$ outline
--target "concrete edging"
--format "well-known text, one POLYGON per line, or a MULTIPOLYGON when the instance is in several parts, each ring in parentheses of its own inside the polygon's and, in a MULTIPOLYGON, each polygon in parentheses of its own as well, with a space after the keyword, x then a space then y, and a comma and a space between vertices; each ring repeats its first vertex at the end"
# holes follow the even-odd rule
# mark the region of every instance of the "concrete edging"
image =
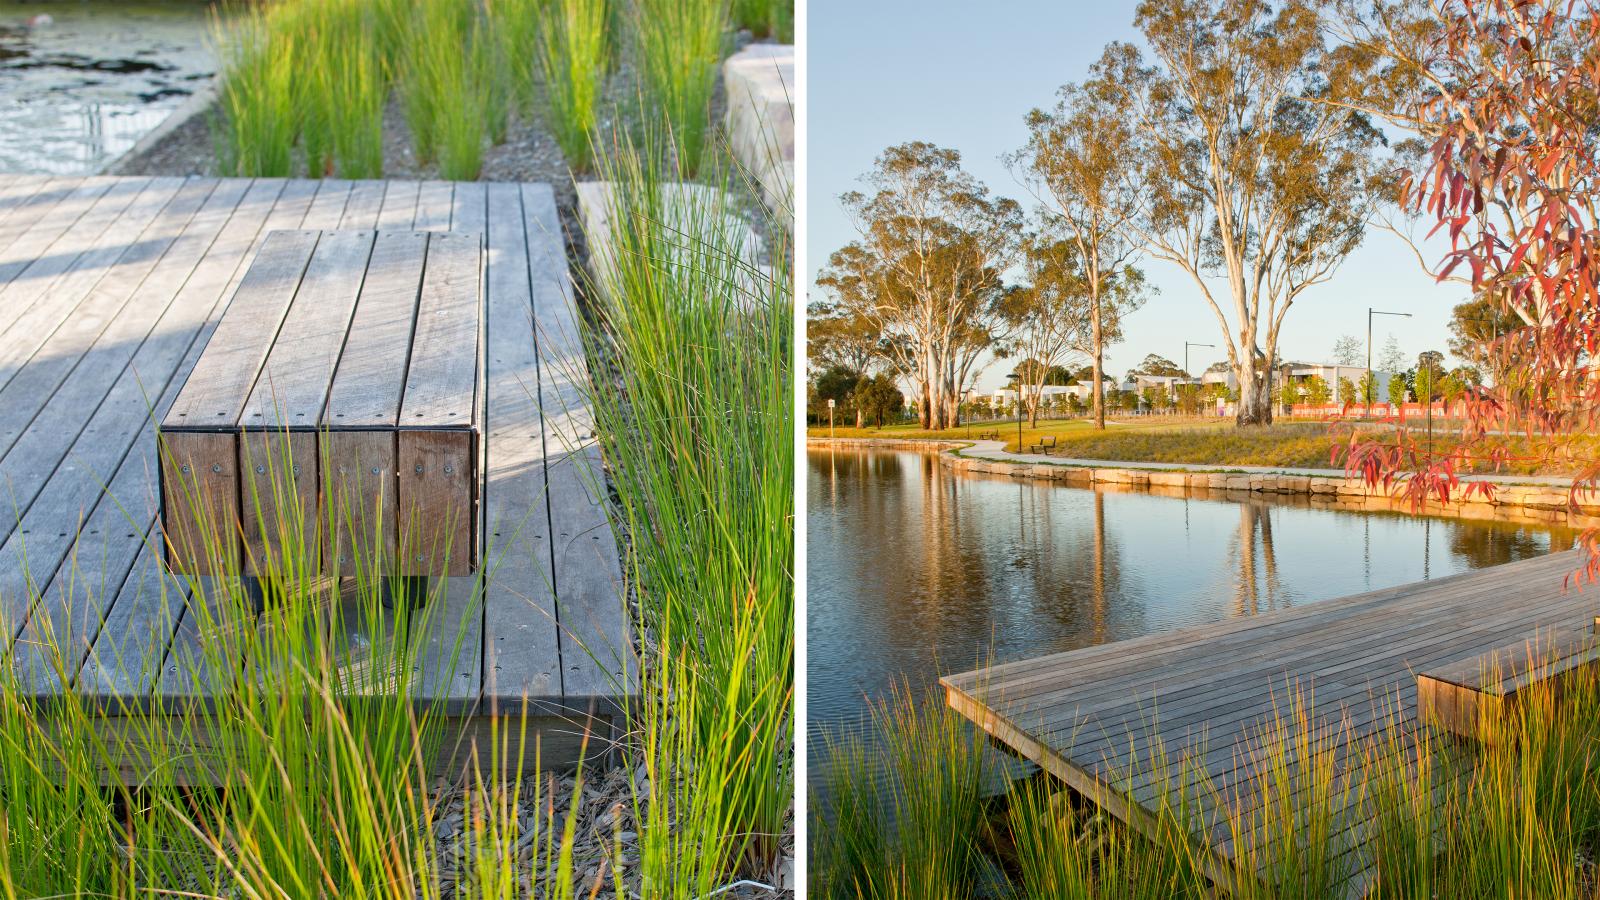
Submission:
POLYGON ((217 101, 220 78, 220 72, 198 88, 182 103, 173 109, 169 115, 142 137, 128 150, 101 166, 96 174, 105 175, 117 174, 125 162, 137 159, 192 119, 208 110, 217 101))

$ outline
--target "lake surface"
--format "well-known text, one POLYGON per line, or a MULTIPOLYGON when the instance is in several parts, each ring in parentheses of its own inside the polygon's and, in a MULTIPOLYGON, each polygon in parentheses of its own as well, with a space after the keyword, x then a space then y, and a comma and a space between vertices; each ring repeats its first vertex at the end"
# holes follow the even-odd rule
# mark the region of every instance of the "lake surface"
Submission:
POLYGON ((951 472, 928 453, 811 449, 808 458, 807 703, 811 729, 860 724, 867 710, 866 698, 881 698, 899 678, 918 688, 932 686, 940 674, 1001 662, 1304 604, 1521 559, 1572 546, 1574 533, 1568 528, 1415 516, 1400 512, 1344 511, 1312 506, 1306 498, 1254 496, 1246 502, 1067 487, 1058 483, 951 472))
POLYGON ((210 45, 210 6, 203 2, 130 0, 0 0, 0 173, 90 174, 119 157, 213 76, 216 64, 210 45))

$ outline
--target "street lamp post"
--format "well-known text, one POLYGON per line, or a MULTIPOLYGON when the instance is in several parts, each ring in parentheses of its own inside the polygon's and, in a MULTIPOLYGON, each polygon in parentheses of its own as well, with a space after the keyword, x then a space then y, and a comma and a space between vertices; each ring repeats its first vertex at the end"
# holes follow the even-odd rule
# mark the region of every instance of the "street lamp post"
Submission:
POLYGON ((1183 372, 1185 378, 1189 378, 1189 347, 1198 347, 1215 348, 1215 345, 1185 341, 1184 360, 1183 372))
MULTIPOLYGON (((1369 307, 1368 311, 1367 332, 1367 376, 1370 380, 1371 392, 1376 393, 1376 380, 1372 365, 1372 318, 1376 315, 1385 315, 1401 317, 1413 317, 1410 313, 1379 311, 1369 307)), ((1369 416, 1372 398, 1368 392, 1364 391, 1366 402, 1365 407, 1369 416)))

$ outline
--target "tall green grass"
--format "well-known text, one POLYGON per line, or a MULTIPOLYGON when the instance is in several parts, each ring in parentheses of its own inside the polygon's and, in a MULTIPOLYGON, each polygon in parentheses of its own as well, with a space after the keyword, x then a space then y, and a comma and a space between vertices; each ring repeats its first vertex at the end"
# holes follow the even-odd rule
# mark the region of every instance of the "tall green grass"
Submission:
POLYGON ((589 170, 593 163, 592 149, 606 77, 611 64, 610 25, 612 15, 605 0, 539 0, 537 7, 536 46, 531 56, 542 84, 545 118, 572 169, 581 172, 589 170))
MULTIPOLYGON (((440 854, 433 830, 441 798, 432 771, 455 741, 438 702, 418 699, 415 682, 426 643, 407 636, 429 632, 443 642, 446 667, 462 652, 463 622, 442 621, 441 591, 433 590, 416 609, 403 602, 385 610, 379 589, 388 564, 379 554, 356 554, 357 578, 343 585, 317 575, 316 511, 298 509, 289 488, 293 461, 268 456, 269 483, 245 501, 287 511, 272 533, 280 551, 256 562, 277 587, 272 604, 259 613, 239 577, 172 574, 151 585, 145 600, 170 613, 145 635, 119 635, 123 670, 138 675, 135 653, 157 662, 161 690, 143 702, 93 695, 80 685, 36 705, 22 673, 48 670, 60 684, 73 684, 83 652, 57 640, 67 625, 48 622, 42 602, 32 606, 34 644, 12 650, 32 663, 0 666, 0 897, 166 896, 411 898, 517 896, 524 892, 524 857, 534 855, 533 877, 548 876, 552 897, 571 898, 575 799, 520 794, 522 766, 527 720, 513 717, 456 768, 468 853, 455 861, 440 854), (179 614, 184 619, 169 653, 165 642, 179 614)), ((230 527, 201 519, 200 539, 188 554, 221 564, 238 535, 230 527)), ((326 528, 339 516, 359 521, 360 512, 345 498, 328 504, 326 528)), ((172 501, 199 511, 196 485, 178 483, 172 501)))
POLYGON ((591 251, 605 243, 586 287, 595 324, 586 344, 592 367, 583 375, 619 504, 613 524, 630 542, 626 571, 639 600, 640 623, 653 659, 645 668, 645 702, 633 729, 642 739, 631 764, 650 771, 650 793, 635 800, 641 822, 640 867, 647 895, 671 898, 704 897, 734 871, 758 878, 772 869, 792 809, 794 656, 791 290, 784 244, 773 243, 771 271, 750 264, 745 230, 724 190, 679 191, 669 187, 671 166, 656 143, 641 148, 620 139, 599 163, 599 173, 613 188, 608 232, 590 236, 591 251))
POLYGON ((219 115, 212 125, 220 167, 225 174, 243 176, 285 177, 291 174, 292 151, 297 125, 293 40, 276 34, 267 11, 258 7, 234 13, 228 20, 227 35, 221 42, 224 69, 228 74, 223 78, 218 101, 219 115))
POLYGON ((756 38, 771 38, 781 43, 794 43, 794 16, 792 0, 733 0, 732 19, 740 27, 749 29, 756 38))
POLYGON ((815 861, 810 870, 817 896, 860 898, 864 900, 953 900, 977 896, 980 868, 980 839, 985 820, 982 792, 984 737, 944 708, 937 697, 918 698, 901 689, 893 698, 872 710, 875 741, 858 734, 826 739, 823 749, 826 760, 811 799, 815 861))
POLYGON ((729 0, 632 0, 631 25, 634 32, 635 61, 642 81, 642 119, 661 122, 660 128, 670 133, 679 169, 686 177, 692 177, 700 167, 711 125, 710 112, 730 22, 729 0))
POLYGON ((888 753, 868 753, 862 740, 833 743, 826 748, 823 776, 829 803, 812 803, 812 881, 822 897, 969 897, 977 880, 973 843, 976 835, 1008 879, 996 896, 1051 898, 1261 897, 1336 898, 1364 884, 1367 896, 1389 898, 1496 897, 1594 897, 1594 865, 1600 846, 1600 673, 1590 667, 1525 691, 1504 719, 1484 722, 1477 739, 1460 740, 1420 724, 1392 698, 1377 698, 1380 728, 1354 736, 1343 711, 1317 711, 1311 696, 1299 696, 1260 726, 1240 749, 1244 768, 1224 781, 1202 774, 1202 748, 1174 756, 1155 741, 1108 777, 1114 786, 1144 785, 1145 811, 1133 828, 1045 776, 1012 785, 999 834, 978 825, 983 802, 965 788, 977 782, 980 734, 946 710, 919 707, 903 694, 873 716, 888 753), (1210 841, 1227 841, 1233 862, 1222 864, 1208 856, 1210 841), (1361 826, 1355 844, 1340 836, 1351 822, 1361 826), (1347 766, 1361 765, 1362 779, 1344 777, 1347 766), (907 759, 898 747, 917 747, 921 758, 907 759))

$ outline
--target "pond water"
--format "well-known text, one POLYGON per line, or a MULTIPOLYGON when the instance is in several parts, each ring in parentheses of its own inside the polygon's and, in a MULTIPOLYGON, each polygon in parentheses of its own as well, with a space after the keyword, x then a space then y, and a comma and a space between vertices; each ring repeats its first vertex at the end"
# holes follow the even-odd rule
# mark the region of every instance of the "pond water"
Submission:
POLYGON ((93 173, 125 152, 212 77, 216 65, 210 46, 209 4, 187 0, 144 2, 140 0, 0 0, 0 173, 36 173, 72 176, 93 173))
POLYGON ((1232 494, 1249 499, 1212 499, 1176 490, 1176 496, 1068 487, 1058 483, 951 472, 930 453, 811 449, 808 458, 807 697, 811 729, 857 728, 866 715, 866 698, 881 698, 899 678, 916 688, 934 685, 938 674, 967 670, 990 659, 1001 662, 1288 607, 1526 558, 1573 545, 1571 529, 1314 506, 1306 498, 1232 494))

